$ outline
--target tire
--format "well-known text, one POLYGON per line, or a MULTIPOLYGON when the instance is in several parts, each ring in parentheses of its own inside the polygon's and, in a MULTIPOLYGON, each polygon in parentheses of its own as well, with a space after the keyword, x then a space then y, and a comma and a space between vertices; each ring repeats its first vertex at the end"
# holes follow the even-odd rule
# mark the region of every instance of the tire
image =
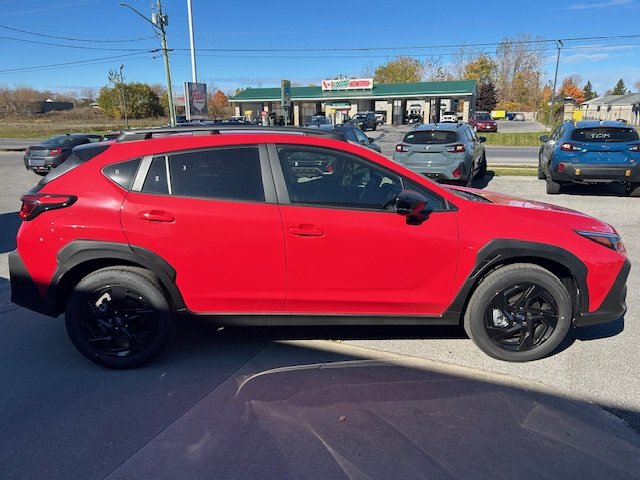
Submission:
POLYGON ((634 183, 629 186, 625 188, 625 191, 628 196, 633 197, 640 197, 640 183, 634 183))
POLYGON ((546 193, 549 194, 560 194, 562 190, 562 184, 558 183, 551 179, 550 175, 546 175, 546 193))
POLYGON ((464 318, 464 328, 468 335, 483 352, 496 359, 514 362, 522 362, 540 359, 552 353, 564 339, 571 323, 572 315, 572 304, 570 296, 560 280, 549 271, 535 264, 513 264, 501 268, 492 272, 477 286, 470 299, 464 318))
POLYGON ((478 171, 475 176, 476 179, 482 179, 486 175, 487 169, 487 164, 486 155, 484 152, 481 158, 479 166, 478 171))
POLYGON ((65 315, 65 322, 68 335, 74 345, 85 357, 102 366, 114 369, 136 368, 149 362, 162 352, 171 340, 174 330, 173 312, 156 276, 141 268, 120 266, 104 268, 90 273, 77 284, 68 300, 65 315))
POLYGON ((537 173, 538 179, 542 180, 546 178, 546 177, 542 169, 541 160, 539 157, 538 168, 537 173))

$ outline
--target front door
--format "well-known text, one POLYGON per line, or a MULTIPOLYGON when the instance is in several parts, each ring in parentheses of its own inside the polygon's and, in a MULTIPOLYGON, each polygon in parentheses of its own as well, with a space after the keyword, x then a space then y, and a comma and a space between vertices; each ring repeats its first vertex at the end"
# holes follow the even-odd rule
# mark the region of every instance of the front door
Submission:
POLYGON ((403 178, 363 159, 332 150, 297 146, 280 146, 277 153, 290 201, 281 206, 284 230, 287 262, 287 312, 300 313, 418 315, 440 315, 450 303, 458 256, 458 233, 455 212, 445 209, 445 201, 425 190, 431 205, 436 211, 420 226, 407 225, 405 218, 395 213, 394 200, 398 192, 410 186, 403 178))

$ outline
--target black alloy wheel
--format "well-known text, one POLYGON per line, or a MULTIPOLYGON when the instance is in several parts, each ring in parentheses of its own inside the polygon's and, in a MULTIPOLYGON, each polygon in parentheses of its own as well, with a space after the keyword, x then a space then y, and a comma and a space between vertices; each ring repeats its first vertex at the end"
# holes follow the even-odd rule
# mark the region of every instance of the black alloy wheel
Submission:
POLYGON ((157 279, 147 271, 130 267, 111 267, 91 273, 77 285, 68 302, 65 320, 69 337, 80 352, 94 362, 109 368, 133 368, 149 362, 165 348, 173 334, 173 320, 171 312, 157 279))
POLYGON ((568 293, 561 281, 550 272, 537 265, 531 264, 516 264, 503 267, 491 273, 479 284, 470 301, 464 319, 465 329, 472 340, 487 354, 498 359, 512 361, 527 361, 539 359, 549 354, 560 344, 569 328, 572 316, 572 304, 568 293))

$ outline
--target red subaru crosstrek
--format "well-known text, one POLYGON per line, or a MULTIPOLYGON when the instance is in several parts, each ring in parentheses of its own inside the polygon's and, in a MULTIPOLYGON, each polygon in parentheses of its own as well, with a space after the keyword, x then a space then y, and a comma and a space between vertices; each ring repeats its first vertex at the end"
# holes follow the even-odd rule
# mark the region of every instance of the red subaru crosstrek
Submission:
POLYGON ((422 325, 463 324, 469 336, 486 354, 508 361, 530 361, 547 355, 557 348, 571 325, 586 325, 618 319, 625 311, 626 279, 630 268, 621 239, 612 226, 578 212, 483 191, 441 186, 374 152, 346 141, 338 132, 233 126, 126 131, 115 141, 76 148, 72 156, 23 196, 17 248, 10 256, 12 302, 55 317, 64 312, 67 331, 77 350, 96 363, 113 368, 128 368, 148 363, 169 344, 176 320, 183 315, 207 316, 225 325, 422 325))

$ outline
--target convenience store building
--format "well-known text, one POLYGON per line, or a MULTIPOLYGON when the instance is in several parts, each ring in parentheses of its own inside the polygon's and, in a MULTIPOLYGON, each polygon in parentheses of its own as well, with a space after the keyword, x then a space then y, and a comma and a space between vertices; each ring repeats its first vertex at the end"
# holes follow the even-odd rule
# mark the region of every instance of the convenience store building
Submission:
POLYGON ((331 118, 333 123, 341 123, 346 116, 352 117, 358 112, 371 111, 384 112, 385 123, 397 125, 404 123, 410 114, 419 114, 424 122, 439 121, 441 112, 447 110, 461 110, 457 107, 462 104, 462 120, 466 122, 475 108, 477 84, 476 80, 426 82, 383 84, 374 84, 373 79, 349 79, 323 80, 321 86, 293 87, 288 91, 290 99, 288 106, 282 107, 282 88, 249 88, 229 99, 230 103, 235 107, 235 115, 243 116, 252 121, 266 118, 270 116, 284 117, 286 108, 291 124, 299 126, 308 122, 311 116, 321 114, 331 118))

